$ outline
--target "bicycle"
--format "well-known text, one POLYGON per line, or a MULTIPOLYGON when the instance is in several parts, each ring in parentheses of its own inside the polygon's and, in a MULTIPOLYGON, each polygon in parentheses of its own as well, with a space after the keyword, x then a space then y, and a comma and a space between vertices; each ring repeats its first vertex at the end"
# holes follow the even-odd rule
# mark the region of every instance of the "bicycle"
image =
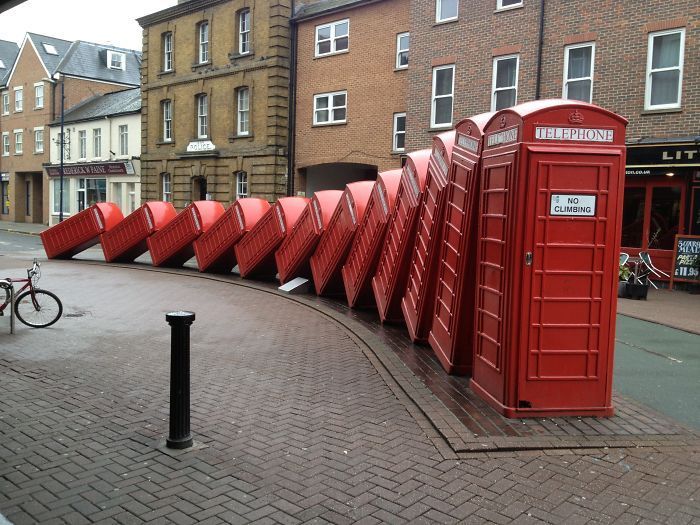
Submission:
POLYGON ((14 283, 25 283, 18 291, 14 304, 14 313, 23 324, 35 328, 42 328, 50 326, 59 320, 62 314, 63 306, 59 298, 53 293, 47 290, 37 288, 36 286, 41 275, 40 264, 34 259, 32 268, 27 270, 27 278, 7 278, 0 281, 0 300, 2 300, 2 291, 4 290, 4 300, 0 308, 0 316, 4 314, 4 310, 10 305, 14 283))

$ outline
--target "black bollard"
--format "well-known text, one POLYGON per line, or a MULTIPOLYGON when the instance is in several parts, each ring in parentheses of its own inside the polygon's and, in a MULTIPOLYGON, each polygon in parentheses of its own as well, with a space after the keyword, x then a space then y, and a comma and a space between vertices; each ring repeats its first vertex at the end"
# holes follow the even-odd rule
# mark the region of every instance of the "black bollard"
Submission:
POLYGON ((174 449, 184 449, 192 446, 193 440, 190 429, 190 326, 195 320, 194 312, 178 311, 166 314, 166 320, 171 327, 171 367, 169 435, 166 441, 166 447, 174 449))

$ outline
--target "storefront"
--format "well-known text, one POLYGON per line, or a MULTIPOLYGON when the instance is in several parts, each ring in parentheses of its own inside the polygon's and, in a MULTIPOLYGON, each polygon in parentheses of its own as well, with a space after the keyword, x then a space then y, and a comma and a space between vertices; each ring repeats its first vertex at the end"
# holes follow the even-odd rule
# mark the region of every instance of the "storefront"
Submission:
MULTIPOLYGON (((63 189, 63 214, 64 218, 79 212, 88 207, 98 202, 112 202, 118 205, 125 217, 140 205, 140 179, 138 167, 139 160, 119 162, 99 162, 79 164, 69 164, 64 166, 63 189)), ((50 226, 59 222, 61 194, 60 173, 60 167, 53 165, 45 167, 50 183, 50 226)))
POLYGON ((700 137, 688 139, 644 141, 628 145, 622 231, 622 250, 634 256, 641 251, 648 251, 657 267, 669 274, 671 267, 675 237, 678 233, 700 235, 700 137))

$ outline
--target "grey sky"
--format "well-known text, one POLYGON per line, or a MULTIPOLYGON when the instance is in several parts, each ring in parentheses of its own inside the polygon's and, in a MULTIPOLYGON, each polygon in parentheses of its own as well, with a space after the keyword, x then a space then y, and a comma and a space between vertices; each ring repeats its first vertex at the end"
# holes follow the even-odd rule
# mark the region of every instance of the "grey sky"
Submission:
POLYGON ((142 35, 140 27, 135 19, 144 15, 176 5, 177 0, 122 0, 116 1, 98 0, 28 0, 22 4, 0 14, 0 39, 13 41, 21 45, 25 32, 31 32, 69 40, 82 40, 99 43, 115 45, 132 49, 141 50, 142 35))

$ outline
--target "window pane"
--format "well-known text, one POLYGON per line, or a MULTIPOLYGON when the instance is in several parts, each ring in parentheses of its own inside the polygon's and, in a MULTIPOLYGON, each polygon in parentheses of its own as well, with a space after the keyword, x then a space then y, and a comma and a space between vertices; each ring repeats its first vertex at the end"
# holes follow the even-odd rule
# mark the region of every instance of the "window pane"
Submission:
POLYGON ((569 49, 568 79, 590 77, 592 49, 591 47, 582 47, 582 48, 569 49))
POLYGON ((585 102, 590 102, 591 80, 585 80, 583 81, 573 81, 568 83, 568 87, 567 96, 568 99, 584 101, 585 102))
POLYGON ((651 105, 672 104, 678 103, 678 89, 680 74, 680 70, 672 70, 652 73, 651 105))
MULTIPOLYGON (((54 213, 60 213, 61 189, 61 183, 60 179, 53 181, 54 198, 53 201, 53 208, 54 213)), ((64 177, 63 186, 63 212, 68 214, 69 208, 69 200, 68 181, 64 177)))
POLYGON ((406 118, 405 116, 401 116, 396 118, 396 131, 399 132, 404 132, 406 128, 406 118))
POLYGON ((506 90, 498 91, 496 94, 496 100, 495 109, 498 110, 510 107, 515 105, 516 95, 516 89, 508 89, 506 90))
POLYGON ((403 66, 407 66, 409 61, 408 58, 408 52, 404 51, 405 52, 400 52, 399 55, 398 65, 402 67, 403 66))
POLYGON ((666 35, 656 36, 653 41, 652 69, 654 69, 679 66, 680 45, 681 37, 681 33, 675 33, 666 35))
POLYGON ((452 77, 453 71, 450 67, 446 69, 436 70, 435 93, 436 96, 444 95, 448 95, 452 94, 452 77))
POLYGON ((345 106, 346 95, 344 94, 333 95, 333 106, 336 107, 341 106, 345 106))
POLYGON ((337 37, 344 36, 348 35, 348 22, 344 22, 335 26, 335 36, 337 37))
POLYGON ((318 28, 317 31, 317 39, 320 40, 325 40, 330 39, 331 34, 331 30, 330 25, 326 27, 318 28))
POLYGON ((625 188, 624 194, 622 233, 621 243, 622 247, 634 247, 641 248, 644 217, 645 196, 646 192, 646 188, 625 188))
POLYGON ((452 103, 452 97, 444 97, 435 100, 435 124, 442 124, 451 123, 452 103))
POLYGON ((335 43, 336 47, 336 51, 339 51, 348 49, 348 37, 342 37, 337 39, 335 43))
POLYGON ((316 111, 316 121, 320 123, 323 122, 327 122, 329 117, 329 110, 326 109, 322 110, 316 111))
POLYGON ((331 49, 331 45, 329 40, 324 42, 320 42, 318 45, 318 54, 320 54, 329 53, 331 49))
POLYGON ((402 35, 404 36, 399 37, 399 48, 402 49, 408 49, 409 45, 409 35, 402 35))
POLYGON ((458 5, 458 0, 438 0, 439 4, 439 10, 438 19, 441 20, 457 17, 458 5))
POLYGON ((340 121, 345 120, 346 116, 346 109, 344 108, 341 108, 333 110, 333 120, 336 121, 340 121))
POLYGON ((405 149, 405 134, 401 133, 396 135, 396 149, 399 150, 405 149))
POLYGON ((326 109, 328 106, 328 97, 324 96, 325 97, 320 97, 316 99, 316 108, 319 109, 326 109))
POLYGON ((674 247, 674 238, 678 231, 680 212, 680 203, 681 191, 680 187, 655 187, 652 194, 651 211, 648 248, 653 249, 659 249, 672 250, 674 247))
POLYGON ((515 82, 517 59, 515 58, 511 58, 498 61, 497 66, 497 70, 496 87, 499 88, 515 86, 515 82))

